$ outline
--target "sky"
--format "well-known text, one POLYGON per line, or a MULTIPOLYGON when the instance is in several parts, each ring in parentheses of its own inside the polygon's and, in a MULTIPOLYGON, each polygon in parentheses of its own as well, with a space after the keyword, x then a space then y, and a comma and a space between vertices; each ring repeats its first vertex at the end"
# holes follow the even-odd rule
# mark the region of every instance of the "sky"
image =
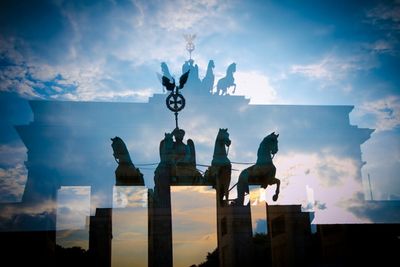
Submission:
MULTIPOLYGON (((370 139, 361 146, 362 161, 366 162, 361 171, 361 187, 351 192, 363 192, 366 199, 383 200, 398 200, 400 196, 400 183, 398 176, 400 165, 400 82, 399 69, 400 1, 218 1, 214 0, 192 1, 61 1, 5 1, 0 5, 0 200, 7 203, 20 201, 27 175, 24 165, 27 151, 13 126, 27 124, 34 119, 27 100, 131 102, 147 102, 152 95, 162 93, 162 88, 157 77, 161 62, 166 62, 172 74, 178 77, 181 73, 181 66, 188 57, 183 34, 196 34, 192 56, 199 68, 201 78, 205 75, 208 61, 214 59, 216 80, 222 78, 228 65, 235 61, 237 69, 234 75, 237 86, 235 94, 245 96, 253 105, 350 105, 355 107, 350 114, 350 124, 363 128, 375 129, 370 139)), ((339 189, 329 186, 329 180, 320 180, 331 175, 324 167, 328 164, 343 177, 357 177, 358 163, 348 154, 285 149, 285 132, 282 126, 276 125, 284 134, 280 143, 283 147, 276 159, 279 174, 306 177, 286 185, 286 196, 300 188, 304 196, 297 200, 305 206, 310 202, 322 211, 325 205, 342 201, 334 194, 339 189), (325 188, 324 194, 333 197, 320 200, 318 191, 325 188)), ((210 130, 202 135, 187 126, 192 138, 207 151, 213 146, 215 131, 210 130)), ((68 196, 68 190, 59 192, 67 204, 80 195, 87 201, 87 187, 68 196)), ((77 210, 81 215, 65 222, 60 229, 68 228, 71 222, 82 225, 82 216, 90 214, 87 207, 77 210)), ((138 144, 130 140, 130 148, 138 148, 138 144)), ((237 155, 239 148, 232 147, 232 156, 237 155)), ((203 117, 197 116, 195 122, 200 125, 203 117)), ((69 212, 60 205, 58 213, 69 212)), ((362 211, 353 211, 353 215, 362 215, 362 211)), ((200 155, 203 162, 210 159, 200 155)), ((361 195, 350 195, 353 200, 361 195)), ((234 145, 235 132, 231 131, 234 145)), ((283 190, 282 203, 286 200, 283 190)))

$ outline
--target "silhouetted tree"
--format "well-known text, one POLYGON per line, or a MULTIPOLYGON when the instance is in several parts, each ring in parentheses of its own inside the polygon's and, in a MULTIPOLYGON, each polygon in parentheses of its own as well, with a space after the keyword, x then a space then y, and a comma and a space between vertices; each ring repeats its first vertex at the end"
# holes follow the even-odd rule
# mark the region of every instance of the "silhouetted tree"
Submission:
POLYGON ((208 252, 206 257, 206 261, 201 263, 202 264, 196 265, 192 265, 189 267, 219 267, 219 263, 218 248, 215 249, 215 250, 210 253, 211 252, 208 252))
POLYGON ((80 247, 65 248, 58 245, 56 245, 56 266, 63 267, 68 267, 72 266, 77 267, 86 267, 90 266, 89 257, 88 251, 80 247))
MULTIPOLYGON (((267 262, 271 261, 269 250, 269 240, 267 234, 257 233, 256 234, 253 238, 254 250, 254 256, 253 260, 255 261, 253 263, 256 267, 259 263, 261 266, 267 262)), ((198 265, 192 265, 189 267, 218 267, 219 263, 218 248, 211 252, 212 253, 208 252, 206 257, 206 261, 198 265)))

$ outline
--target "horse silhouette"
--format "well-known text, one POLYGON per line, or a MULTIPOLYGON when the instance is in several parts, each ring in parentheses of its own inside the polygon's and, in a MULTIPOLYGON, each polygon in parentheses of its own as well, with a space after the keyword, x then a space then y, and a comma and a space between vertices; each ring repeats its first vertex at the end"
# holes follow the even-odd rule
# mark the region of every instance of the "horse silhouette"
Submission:
POLYGON ((261 187, 265 188, 269 185, 276 184, 276 189, 272 200, 276 201, 278 198, 280 187, 280 180, 275 177, 276 173, 276 168, 273 163, 272 160, 274 156, 278 151, 278 141, 277 139, 279 135, 274 133, 274 132, 264 138, 260 144, 257 154, 257 160, 256 164, 249 167, 244 170, 240 173, 237 185, 237 198, 235 202, 238 205, 243 205, 244 201, 244 197, 245 193, 249 193, 249 184, 256 185, 261 185, 261 187))
POLYGON ((234 88, 231 94, 234 94, 236 89, 236 85, 234 82, 234 80, 233 73, 236 72, 236 63, 233 63, 229 65, 226 72, 226 76, 217 81, 217 89, 216 91, 217 95, 227 95, 228 91, 228 90, 232 85, 234 88))
POLYGON ((223 204, 223 198, 225 198, 228 203, 229 192, 229 188, 231 177, 231 163, 227 156, 226 146, 230 147, 231 141, 229 138, 229 134, 227 129, 219 129, 215 142, 213 158, 211 166, 208 168, 204 176, 205 180, 211 183, 217 190, 219 198, 218 199, 218 204, 223 204))
POLYGON ((117 137, 111 138, 112 144, 111 144, 113 151, 113 155, 118 165, 117 169, 115 170, 116 182, 116 186, 122 185, 120 186, 129 185, 144 185, 143 175, 138 168, 135 167, 131 160, 129 153, 125 144, 120 137, 116 136, 117 137))
POLYGON ((208 64, 206 74, 202 81, 202 90, 210 92, 212 95, 214 84, 215 76, 213 72, 214 67, 215 69, 214 61, 212 60, 210 60, 208 64))

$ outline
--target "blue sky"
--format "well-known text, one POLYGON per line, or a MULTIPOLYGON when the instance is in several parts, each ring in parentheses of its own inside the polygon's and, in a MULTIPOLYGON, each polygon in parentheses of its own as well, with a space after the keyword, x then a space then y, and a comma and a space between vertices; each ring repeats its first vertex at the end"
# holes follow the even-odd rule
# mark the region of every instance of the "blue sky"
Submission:
MULTIPOLYGON (((367 162, 362 169, 363 186, 368 200, 367 174, 370 174, 374 200, 400 199, 400 183, 398 177, 400 166, 400 68, 400 1, 218 1, 214 0, 192 1, 177 0, 173 1, 55 1, 1 1, 0 8, 0 149, 1 199, 6 202, 15 201, 21 195, 26 177, 23 164, 27 153, 12 125, 26 124, 33 119, 27 100, 35 99, 89 101, 144 102, 155 93, 161 93, 162 89, 156 76, 162 62, 166 62, 174 75, 180 76, 182 63, 188 58, 183 34, 196 33, 194 58, 200 69, 200 77, 204 76, 209 58, 214 60, 216 80, 223 77, 227 66, 234 61, 238 64, 235 79, 237 86, 236 94, 247 96, 252 104, 329 105, 354 105, 354 109, 350 114, 350 124, 375 130, 370 139, 362 145, 362 160, 367 162)), ((309 166, 320 166, 315 155, 298 153, 293 158, 309 166)), ((351 169, 351 165, 340 164, 331 159, 338 168, 351 169)), ((288 159, 289 152, 281 158, 281 163, 288 159)))
MULTIPOLYGON (((390 194, 399 195, 399 187, 379 190, 384 184, 380 172, 384 172, 387 180, 395 181, 399 160, 399 76, 399 3, 395 1, 380 2, 370 1, 302 1, 175 1, 170 2, 158 1, 2 1, 0 46, 1 52, 0 88, 2 95, 3 108, 2 117, 7 123, 18 124, 31 118, 30 110, 22 103, 20 108, 16 108, 18 99, 43 99, 87 101, 146 101, 151 94, 162 92, 155 73, 159 71, 159 62, 167 61, 172 73, 180 73, 180 68, 187 55, 183 33, 197 33, 196 49, 192 55, 200 67, 200 75, 204 75, 208 60, 214 58, 216 78, 222 77, 228 64, 237 62, 236 82, 238 86, 237 93, 250 97, 252 103, 281 104, 354 105, 355 109, 351 114, 351 123, 359 126, 376 130, 370 141, 363 145, 364 159, 371 164, 371 175, 377 198, 386 200, 390 194), (376 155, 376 150, 387 154, 384 163, 391 165, 390 170, 381 165, 379 172, 375 166, 382 157, 376 155)), ((11 141, 5 137, 11 131, 3 131, 2 140, 11 141)))

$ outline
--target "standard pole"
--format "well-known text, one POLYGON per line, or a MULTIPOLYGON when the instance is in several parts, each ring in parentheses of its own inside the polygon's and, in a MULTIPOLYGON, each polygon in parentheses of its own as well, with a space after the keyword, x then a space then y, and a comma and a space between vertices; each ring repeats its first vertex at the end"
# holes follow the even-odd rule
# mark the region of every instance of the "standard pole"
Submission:
POLYGON ((178 112, 173 113, 175 114, 175 116, 176 128, 180 128, 178 126, 178 112))

